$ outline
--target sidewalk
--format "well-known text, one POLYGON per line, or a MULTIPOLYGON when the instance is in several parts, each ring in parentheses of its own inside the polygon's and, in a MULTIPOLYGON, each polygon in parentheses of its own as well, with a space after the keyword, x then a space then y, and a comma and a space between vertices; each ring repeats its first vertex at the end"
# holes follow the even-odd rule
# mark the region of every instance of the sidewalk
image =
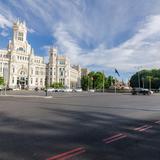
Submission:
POLYGON ((0 95, 0 97, 12 97, 25 98, 52 98, 52 96, 44 96, 30 95, 0 95))

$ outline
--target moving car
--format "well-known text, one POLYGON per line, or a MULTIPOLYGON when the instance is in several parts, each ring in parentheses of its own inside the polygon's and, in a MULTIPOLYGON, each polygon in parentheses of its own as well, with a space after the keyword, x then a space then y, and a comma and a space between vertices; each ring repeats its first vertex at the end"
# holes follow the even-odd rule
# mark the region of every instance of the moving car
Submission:
POLYGON ((149 90, 150 89, 138 88, 133 88, 131 92, 133 96, 134 95, 139 95, 140 94, 145 95, 149 95, 153 94, 153 91, 149 90))

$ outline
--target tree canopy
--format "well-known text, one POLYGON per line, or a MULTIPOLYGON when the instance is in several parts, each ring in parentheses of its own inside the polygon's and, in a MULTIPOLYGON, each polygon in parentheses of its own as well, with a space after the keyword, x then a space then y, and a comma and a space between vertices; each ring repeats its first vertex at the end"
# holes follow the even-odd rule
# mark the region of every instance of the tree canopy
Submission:
POLYGON ((110 87, 114 82, 112 81, 114 81, 112 76, 110 76, 107 78, 104 74, 103 72, 91 72, 87 75, 82 77, 81 82, 82 89, 85 90, 92 89, 101 90, 103 89, 103 85, 104 85, 104 89, 106 89, 110 87))
POLYGON ((64 88, 64 85, 61 83, 56 82, 51 85, 49 86, 56 89, 60 88, 64 88))
POLYGON ((4 85, 4 78, 2 77, 0 77, 0 85, 4 85))
POLYGON ((139 83, 140 81, 140 86, 141 88, 145 87, 143 88, 155 89, 159 89, 160 87, 160 69, 153 69, 151 70, 142 70, 136 73, 131 77, 130 82, 131 87, 139 87, 139 83))

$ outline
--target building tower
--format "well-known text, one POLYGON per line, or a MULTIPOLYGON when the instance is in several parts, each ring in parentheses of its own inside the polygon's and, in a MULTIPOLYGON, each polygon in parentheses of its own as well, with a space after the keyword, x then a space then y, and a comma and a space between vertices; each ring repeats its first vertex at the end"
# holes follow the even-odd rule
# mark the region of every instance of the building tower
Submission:
POLYGON ((49 58, 48 73, 49 73, 48 76, 49 74, 48 79, 48 84, 50 84, 50 85, 57 81, 57 69, 56 71, 57 65, 57 48, 55 48, 51 47, 49 51, 49 58))

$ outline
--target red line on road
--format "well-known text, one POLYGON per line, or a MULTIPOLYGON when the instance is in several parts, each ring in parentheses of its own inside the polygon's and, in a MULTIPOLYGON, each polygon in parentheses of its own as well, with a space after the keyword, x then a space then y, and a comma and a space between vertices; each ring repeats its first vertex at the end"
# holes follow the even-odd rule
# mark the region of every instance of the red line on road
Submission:
POLYGON ((148 127, 143 128, 140 130, 138 131, 142 132, 147 130, 151 128, 152 128, 152 126, 148 126, 148 127))
POLYGON ((111 142, 117 141, 121 139, 126 138, 128 136, 125 134, 123 134, 119 136, 111 139, 110 140, 106 140, 105 142, 106 144, 113 143, 111 142))
POLYGON ((82 151, 80 152, 84 151, 83 152, 85 151, 84 147, 80 147, 75 149, 74 149, 67 152, 62 153, 52 157, 51 157, 46 160, 62 160, 60 159, 64 158, 62 159, 67 158, 65 157, 70 155, 71 157, 75 156, 73 155, 77 153, 78 155, 78 153, 81 154, 78 152, 82 151))
POLYGON ((154 122, 157 124, 160 124, 160 120, 154 122))
POLYGON ((68 155, 62 158, 58 159, 59 160, 65 160, 69 158, 73 157, 77 155, 79 155, 85 152, 86 152, 85 148, 84 150, 82 150, 78 152, 76 152, 70 155, 68 155))
POLYGON ((133 129, 136 131, 141 130, 143 128, 148 127, 148 125, 144 125, 136 128, 133 129))
POLYGON ((115 135, 114 135, 110 137, 103 139, 103 141, 106 141, 120 136, 124 134, 120 133, 115 135))

